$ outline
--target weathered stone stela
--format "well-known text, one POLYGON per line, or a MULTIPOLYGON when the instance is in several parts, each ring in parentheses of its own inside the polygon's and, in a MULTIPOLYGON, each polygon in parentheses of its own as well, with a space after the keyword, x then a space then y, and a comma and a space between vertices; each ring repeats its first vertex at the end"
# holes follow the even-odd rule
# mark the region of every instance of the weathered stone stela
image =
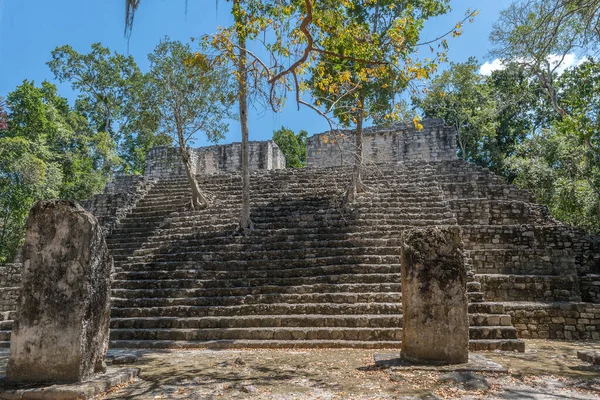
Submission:
POLYGON ((106 245, 102 230, 95 217, 74 202, 53 200, 39 202, 32 208, 27 223, 27 231, 23 252, 22 288, 17 306, 17 313, 11 338, 11 352, 7 370, 7 381, 12 382, 77 382, 88 378, 95 372, 101 372, 105 369, 103 361, 108 347, 110 312, 110 276, 113 262, 106 245))
POLYGON ((466 288, 467 275, 464 261, 463 246, 460 234, 460 228, 456 226, 412 229, 404 232, 402 236, 402 279, 403 331, 401 357, 411 361, 449 363, 466 363, 468 359, 469 335, 466 288))

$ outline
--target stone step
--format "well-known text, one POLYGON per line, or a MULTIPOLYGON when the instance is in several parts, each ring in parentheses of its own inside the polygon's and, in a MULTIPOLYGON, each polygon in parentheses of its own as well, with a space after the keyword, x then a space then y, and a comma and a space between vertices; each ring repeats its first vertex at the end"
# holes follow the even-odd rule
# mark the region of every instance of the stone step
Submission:
POLYGON ((471 340, 479 340, 502 339, 517 339, 517 330, 512 326, 471 326, 469 329, 469 335, 471 340))
MULTIPOLYGON (((318 182, 307 185, 290 185, 275 189, 266 187, 250 189, 251 203, 257 205, 272 203, 293 204, 300 200, 308 203, 322 202, 329 198, 340 199, 345 190, 345 185, 337 187, 318 182)), ((401 195, 409 199, 418 199, 418 195, 431 199, 440 199, 439 186, 433 181, 427 182, 398 182, 388 186, 375 188, 367 184, 367 190, 358 197, 359 202, 365 198, 392 199, 401 195)), ((144 198, 144 204, 151 204, 165 200, 172 200, 185 203, 190 193, 188 188, 181 187, 173 190, 161 190, 153 189, 144 198)), ((219 200, 236 200, 241 201, 241 187, 225 187, 206 187, 202 189, 219 200)))
POLYGON ((290 340, 286 341, 270 340, 256 340, 252 341, 246 340, 201 341, 185 341, 165 340, 161 341, 119 340, 110 340, 110 348, 126 348, 130 349, 139 348, 168 349, 226 349, 269 348, 273 349, 290 348, 361 348, 376 349, 401 348, 401 341, 355 341, 333 340, 290 340))
POLYGON ((482 292, 467 292, 468 301, 471 302, 483 302, 484 300, 484 293, 482 292))
POLYGON ((155 317, 190 317, 213 316, 258 315, 318 314, 331 315, 374 314, 397 314, 401 312, 401 307, 399 303, 365 303, 343 304, 310 303, 296 304, 275 303, 271 304, 245 305, 224 307, 196 306, 173 306, 138 308, 134 307, 128 308, 112 307, 111 314, 114 318, 155 317))
POLYGON ((402 327, 402 314, 376 315, 325 315, 316 314, 312 315, 276 315, 217 317, 187 318, 173 317, 135 318, 111 318, 111 329, 137 329, 160 328, 165 329, 169 328, 186 329, 217 329, 263 327, 350 327, 354 328, 387 327, 402 327))
POLYGON ((198 341, 243 340, 248 341, 261 340, 272 341, 270 340, 283 341, 293 340, 304 341, 318 340, 367 341, 392 341, 401 340, 402 332, 401 328, 377 328, 369 327, 365 328, 299 327, 251 327, 253 328, 201 329, 177 329, 173 328, 165 329, 110 329, 110 340, 141 340, 148 341, 161 340, 198 341))
POLYGON ((469 322, 470 326, 512 326, 512 319, 510 315, 506 314, 501 314, 473 313, 469 313, 469 322))
POLYGON ((2 311, 4 312, 0 312, 0 321, 9 321, 14 320, 16 313, 15 311, 2 311))
MULTIPOLYGON (((355 241, 363 238, 374 239, 400 238, 401 231, 388 231, 384 228, 372 226, 367 229, 349 228, 345 229, 324 226, 318 229, 284 229, 267 231, 255 229, 244 236, 246 240, 267 242, 297 241, 301 242, 310 241, 327 241, 340 240, 355 241)), ((126 230, 113 233, 110 239, 112 243, 118 242, 145 243, 157 243, 170 242, 174 240, 193 240, 205 242, 215 242, 226 241, 234 243, 240 235, 234 235, 234 223, 222 227, 221 231, 204 232, 196 228, 186 228, 168 231, 161 229, 149 232, 142 227, 135 230, 126 230)))
MULTIPOLYGON (((328 327, 322 328, 312 327, 292 327, 288 328, 274 327, 246 328, 220 328, 216 329, 206 328, 197 329, 173 328, 162 329, 158 328, 130 329, 111 328, 111 343, 117 341, 143 341, 147 343, 158 341, 185 342, 194 341, 274 341, 297 341, 301 343, 308 341, 356 341, 380 343, 402 340, 402 328, 375 328, 371 327, 361 328, 334 328, 328 327)), ((516 329, 512 327, 469 327, 469 348, 473 351, 490 351, 494 350, 515 351, 524 352, 524 342, 516 338, 516 329)), ((0 348, 10 348, 10 341, 11 331, 0 331, 0 348)))
MULTIPOLYGON (((452 225, 456 223, 455 219, 444 219, 442 220, 415 220, 406 225, 384 222, 378 224, 375 219, 369 224, 347 224, 343 227, 333 224, 315 224, 310 227, 308 223, 301 227, 291 227, 283 225, 279 228, 275 228, 271 225, 255 224, 255 230, 249 234, 253 236, 262 236, 283 235, 304 237, 308 235, 345 232, 359 234, 372 237, 382 237, 376 232, 383 232, 385 236, 390 236, 392 233, 416 227, 435 225, 452 225)), ((194 235, 199 238, 205 237, 230 235, 234 233, 238 224, 238 219, 232 219, 229 223, 205 226, 195 222, 172 224, 166 224, 153 234, 157 236, 169 237, 175 235, 194 235)), ((147 230, 143 227, 136 227, 132 229, 121 229, 118 235, 113 235, 113 237, 149 236, 147 230)))
MULTIPOLYGON (((367 248, 374 247, 390 247, 398 249, 401 243, 401 238, 362 238, 359 236, 341 239, 327 240, 308 240, 290 241, 283 237, 274 237, 274 241, 255 240, 254 238, 245 236, 214 238, 209 238, 202 240, 192 238, 182 239, 173 239, 162 241, 147 241, 145 248, 164 248, 172 244, 180 248, 201 248, 206 251, 231 251, 235 252, 244 251, 267 250, 285 250, 303 248, 334 248, 354 246, 359 246, 367 248)), ((137 246, 140 246, 140 242, 125 242, 113 239, 107 242, 113 252, 123 249, 130 249, 137 246)))
POLYGON ((153 260, 149 257, 136 259, 128 259, 123 264, 123 271, 127 272, 162 271, 191 270, 208 270, 219 271, 228 270, 235 271, 250 270, 257 271, 278 270, 282 269, 281 265, 288 266, 295 268, 311 268, 327 266, 357 266, 360 268, 371 265, 387 265, 396 266, 400 272, 400 261, 399 256, 387 257, 369 257, 370 260, 359 257, 330 257, 296 260, 293 264, 286 262, 282 264, 277 262, 272 262, 268 260, 261 260, 243 261, 245 260, 222 262, 223 261, 172 260, 153 260))
POLYGON ((493 351, 497 350, 504 351, 510 351, 525 352, 525 344, 522 340, 518 339, 504 339, 500 340, 496 339, 482 339, 478 340, 469 340, 469 351, 493 351))
POLYGON ((368 273, 400 273, 400 266, 397 264, 377 264, 373 265, 369 264, 364 265, 351 264, 347 265, 331 265, 303 268, 299 268, 293 265, 289 265, 290 268, 279 268, 271 270, 226 269, 220 270, 214 268, 215 266, 207 265, 206 268, 173 270, 124 271, 113 275, 114 281, 129 280, 199 279, 230 279, 265 278, 278 277, 276 278, 310 276, 327 274, 327 275, 355 273, 363 274, 368 273))
POLYGON ((13 320, 5 320, 0 322, 0 330, 11 330, 14 322, 13 320))
POLYGON ((153 233, 142 230, 115 233, 110 237, 111 244, 124 242, 139 243, 170 243, 176 240, 190 240, 210 244, 219 244, 225 241, 229 243, 238 243, 242 240, 246 242, 260 242, 265 243, 331 241, 345 241, 358 244, 362 239, 399 239, 402 232, 390 232, 383 229, 377 230, 370 229, 359 231, 341 231, 340 229, 324 227, 318 230, 314 229, 310 230, 305 229, 268 231, 254 230, 245 235, 234 235, 232 230, 207 234, 196 229, 187 230, 182 233, 157 231, 153 233))
POLYGON ((268 259, 250 260, 238 260, 234 259, 230 260, 203 260, 193 254, 175 254, 170 257, 160 256, 162 257, 142 256, 137 256, 129 258, 124 270, 135 271, 154 269, 155 266, 161 266, 157 269, 169 270, 195 268, 200 269, 204 268, 221 270, 225 269, 227 264, 230 264, 232 270, 252 269, 257 270, 269 270, 280 269, 282 265, 289 265, 292 261, 295 268, 307 268, 332 265, 343 265, 354 264, 358 265, 367 264, 377 264, 381 265, 390 264, 400 265, 400 255, 345 255, 333 257, 324 257, 306 258, 294 260, 282 258, 278 259, 272 258, 268 259))
POLYGON ((164 249, 159 247, 153 248, 144 248, 136 250, 132 253, 136 257, 140 257, 146 255, 150 255, 156 260, 192 260, 217 261, 242 260, 247 261, 260 260, 269 261, 306 259, 328 257, 378 256, 399 256, 399 249, 395 247, 377 247, 373 246, 367 247, 330 247, 296 248, 282 249, 278 248, 270 249, 261 249, 260 246, 243 250, 239 249, 238 250, 225 248, 219 251, 211 251, 201 246, 182 246, 175 242, 171 248, 164 249))
POLYGON ((222 288, 245 287, 278 286, 296 286, 322 284, 377 284, 382 282, 391 283, 400 283, 400 273, 392 274, 346 274, 303 277, 275 278, 240 278, 215 280, 211 279, 172 279, 150 280, 135 280, 113 281, 114 288, 143 289, 159 289, 176 288, 180 289, 189 288, 222 288))
MULTIPOLYGON (((110 348, 124 348, 133 349, 137 348, 170 349, 235 349, 258 348, 269 348, 273 349, 284 348, 308 349, 313 348, 345 348, 378 349, 401 348, 401 341, 347 341, 339 340, 335 341, 329 340, 291 340, 287 341, 265 340, 257 340, 253 341, 243 340, 201 341, 184 341, 166 340, 160 341, 156 340, 152 341, 130 340, 110 340, 110 348)), ((505 340, 473 340, 469 342, 469 351, 492 351, 496 350, 524 352, 524 342, 513 339, 505 340)))
POLYGON ((321 293, 299 294, 266 294, 239 296, 196 296, 204 294, 195 290, 171 290, 167 291, 161 290, 133 291, 122 291, 113 289, 112 306, 117 307, 146 307, 179 306, 213 306, 218 307, 242 305, 284 303, 292 304, 317 303, 351 304, 360 303, 384 303, 401 302, 402 297, 400 293, 387 292, 377 293, 321 293))
MULTIPOLYGON (((382 293, 389 292, 400 293, 400 283, 384 282, 386 283, 364 284, 326 284, 304 285, 285 286, 265 285, 258 287, 234 287, 191 289, 199 296, 213 297, 222 296, 239 296, 256 295, 279 294, 296 294, 300 295, 313 293, 320 294, 347 293, 345 292, 358 293, 382 293)), ((148 293, 168 293, 172 295, 183 292, 190 289, 181 289, 177 288, 169 289, 122 289, 113 284, 113 296, 123 298, 135 298, 148 297, 148 293)))
POLYGON ((470 303, 468 306, 468 310, 469 314, 504 314, 504 304, 497 302, 491 302, 487 302, 477 303, 470 303))

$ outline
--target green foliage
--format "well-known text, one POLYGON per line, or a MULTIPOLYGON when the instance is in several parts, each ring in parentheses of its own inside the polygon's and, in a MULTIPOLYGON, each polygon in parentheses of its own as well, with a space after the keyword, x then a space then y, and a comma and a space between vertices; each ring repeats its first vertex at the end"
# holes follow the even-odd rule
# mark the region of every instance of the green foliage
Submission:
POLYGON ((232 117, 230 108, 235 99, 230 73, 218 61, 212 60, 199 53, 192 53, 190 46, 164 38, 149 56, 150 66, 150 87, 160 117, 158 123, 160 134, 172 136, 179 146, 185 147, 193 140, 193 136, 199 131, 205 133, 209 140, 215 142, 223 138, 228 127, 224 119, 232 117))
POLYGON ((301 130, 298 134, 294 134, 293 130, 283 127, 273 133, 273 139, 286 157, 286 167, 291 168, 300 168, 305 166, 306 160, 306 141, 308 134, 305 130, 301 130))
POLYGON ((411 81, 427 79, 437 68, 437 62, 445 59, 446 49, 441 43, 433 58, 417 59, 416 52, 420 32, 426 20, 449 10, 448 1, 352 1, 348 0, 332 5, 328 2, 315 8, 323 14, 318 24, 321 30, 316 40, 322 49, 311 68, 311 76, 308 85, 315 99, 315 106, 325 108, 325 113, 332 112, 342 125, 347 126, 358 123, 364 119, 372 119, 380 123, 397 120, 401 109, 396 101, 398 94, 405 90, 411 81))
POLYGON ((554 111, 562 118, 566 116, 567 112, 558 100, 560 96, 556 80, 557 74, 568 54, 583 54, 596 51, 598 47, 598 22, 600 11, 597 0, 528 0, 515 2, 501 12, 499 20, 495 23, 490 37, 493 47, 491 54, 506 62, 518 63, 532 76, 536 78, 543 89, 554 111))
POLYGON ((143 74, 143 78, 136 81, 136 87, 131 92, 131 96, 125 105, 123 113, 125 117, 126 122, 119 127, 123 138, 120 144, 120 155, 122 162, 123 172, 127 174, 142 174, 144 171, 146 154, 149 149, 156 146, 162 146, 171 145, 172 141, 171 137, 163 133, 159 133, 160 113, 154 91, 150 74, 143 74))
POLYGON ((89 129, 101 135, 96 140, 104 155, 103 164, 105 171, 119 170, 124 173, 143 173, 146 151, 151 147, 168 143, 164 135, 156 135, 158 124, 157 108, 154 102, 152 88, 149 76, 142 74, 132 56, 126 56, 112 51, 98 43, 94 43, 89 53, 83 55, 67 45, 59 47, 52 51, 52 59, 48 65, 58 81, 71 83, 72 89, 79 93, 75 108, 88 121, 89 129))
POLYGON ((99 43, 94 43, 91 47, 91 51, 87 54, 80 54, 68 45, 61 46, 52 51, 52 60, 47 64, 59 82, 70 82, 74 90, 79 92, 77 103, 78 111, 86 115, 93 124, 95 130, 108 132, 116 140, 118 133, 114 125, 123 118, 123 108, 135 85, 142 75, 132 57, 110 52, 110 50, 99 43))
POLYGON ((459 133, 460 154, 468 160, 488 168, 534 193, 540 202, 548 206, 555 218, 590 231, 600 232, 600 119, 600 65, 592 59, 553 78, 557 96, 555 100, 565 112, 564 116, 559 115, 541 82, 531 75, 531 70, 520 64, 512 63, 486 77, 479 75, 476 60, 461 64, 450 63, 450 68, 432 80, 424 98, 413 98, 413 106, 419 107, 427 117, 439 117, 455 127, 459 133))
POLYGON ((496 142, 497 110, 498 106, 491 93, 491 88, 484 84, 484 77, 478 74, 479 65, 476 59, 470 58, 466 63, 450 63, 450 67, 440 75, 431 80, 426 96, 422 99, 417 97, 413 97, 413 104, 423 110, 425 117, 432 117, 441 118, 448 124, 455 127, 458 135, 459 153, 462 158, 480 164, 488 165, 498 156, 491 146, 496 142))
POLYGON ((504 159, 508 156, 515 154, 517 146, 532 132, 540 127, 548 126, 553 116, 548 104, 544 99, 543 89, 539 85, 537 81, 531 78, 523 67, 511 62, 505 69, 493 71, 491 75, 485 79, 485 83, 489 88, 489 92, 496 104, 496 123, 494 139, 486 138, 484 144, 489 150, 490 157, 486 160, 480 159, 480 165, 488 168, 495 172, 505 176, 510 182, 515 177, 505 168, 504 159))
MULTIPOLYGON (((591 232, 600 233, 600 226, 598 216, 598 197, 589 179, 590 171, 582 155, 585 151, 585 145, 576 136, 564 135, 552 130, 543 130, 542 132, 527 139, 517 148, 517 154, 509 157, 505 160, 506 166, 516 177, 514 182, 524 188, 531 190, 542 203, 548 206, 553 216, 560 221, 566 222, 591 232)), ((593 171, 598 177, 598 164, 593 171)))
POLYGON ((90 130, 87 120, 70 108, 66 100, 58 95, 55 86, 45 81, 39 88, 31 82, 25 82, 8 95, 8 129, 0 131, 0 262, 12 260, 22 240, 25 220, 31 206, 36 200, 54 198, 67 198, 77 200, 88 198, 102 190, 108 177, 101 169, 102 162, 110 151, 102 148, 102 140, 90 130))

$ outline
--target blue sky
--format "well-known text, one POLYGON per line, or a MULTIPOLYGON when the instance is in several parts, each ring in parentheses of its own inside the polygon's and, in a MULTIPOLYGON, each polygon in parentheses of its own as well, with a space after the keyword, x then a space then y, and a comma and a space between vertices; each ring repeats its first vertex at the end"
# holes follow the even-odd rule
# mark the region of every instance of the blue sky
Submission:
MULTIPOLYGON (((73 101, 76 96, 71 90, 69 83, 61 84, 55 81, 46 63, 50 58, 50 53, 55 47, 68 44, 81 53, 88 52, 92 43, 99 42, 113 50, 123 53, 128 51, 127 41, 123 35, 125 9, 123 0, 0 0, 0 96, 5 96, 25 79, 33 80, 38 84, 45 80, 55 83, 59 88, 59 93, 73 101)), ((173 39, 189 42, 191 37, 214 32, 219 25, 228 25, 230 21, 230 2, 219 0, 218 9, 215 0, 188 0, 188 10, 185 14, 185 0, 143 0, 136 14, 133 33, 128 50, 143 71, 148 69, 147 53, 151 52, 161 38, 167 35, 173 39)), ((491 27, 501 10, 510 4, 510 0, 452 0, 452 13, 430 20, 422 34, 422 39, 431 39, 452 28, 463 16, 467 9, 481 9, 473 24, 465 25, 464 34, 458 38, 450 40, 450 61, 463 62, 470 56, 476 56, 481 62, 490 61, 487 56, 489 48, 488 38, 491 27)), ((312 111, 306 109, 299 111, 290 100, 283 112, 276 114, 267 110, 250 110, 250 140, 265 140, 271 138, 273 131, 284 125, 296 131, 304 128, 311 135, 328 129, 327 123, 312 111)), ((240 140, 239 125, 235 120, 231 125, 223 143, 240 140)), ((196 146, 208 144, 200 135, 195 142, 196 146)))

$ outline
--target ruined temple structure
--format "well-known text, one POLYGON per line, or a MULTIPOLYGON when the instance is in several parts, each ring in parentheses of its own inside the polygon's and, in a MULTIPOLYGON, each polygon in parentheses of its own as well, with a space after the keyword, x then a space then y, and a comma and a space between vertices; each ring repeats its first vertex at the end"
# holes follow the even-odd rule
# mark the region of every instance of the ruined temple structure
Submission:
MULTIPOLYGON (((116 178, 103 194, 83 204, 100 218, 110 234, 107 241, 116 262, 112 286, 111 347, 153 348, 254 347, 400 347, 402 335, 402 302, 400 256, 401 235, 408 227, 459 226, 465 254, 470 350, 524 350, 523 338, 600 339, 600 240, 553 220, 545 207, 535 204, 532 194, 513 186, 486 170, 457 159, 455 133, 438 121, 424 121, 424 129, 418 133, 410 124, 370 130, 365 134, 365 183, 369 190, 348 209, 341 208, 341 199, 352 172, 347 156, 352 132, 332 138, 317 134, 308 141, 306 169, 283 169, 281 153, 273 142, 253 143, 251 183, 251 216, 256 230, 245 236, 233 236, 241 209, 241 178, 239 170, 239 144, 195 150, 193 158, 199 184, 216 198, 213 207, 202 211, 189 211, 189 189, 173 149, 150 150, 146 177, 116 178)), ((15 293, 18 289, 18 266, 8 265, 0 273, 4 289, 0 293, 2 317, 0 337, 8 345, 15 293)))

